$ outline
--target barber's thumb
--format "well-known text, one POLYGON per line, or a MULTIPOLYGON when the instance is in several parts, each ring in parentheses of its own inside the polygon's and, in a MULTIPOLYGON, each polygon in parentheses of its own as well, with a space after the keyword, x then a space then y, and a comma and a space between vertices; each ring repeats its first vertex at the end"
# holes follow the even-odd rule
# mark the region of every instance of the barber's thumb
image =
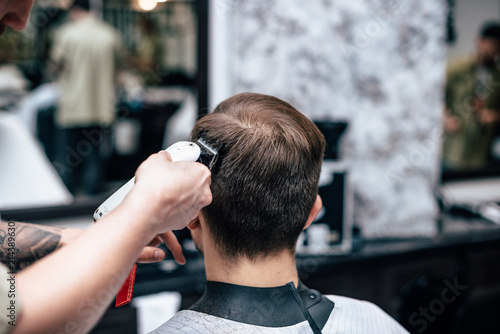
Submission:
POLYGON ((145 246, 147 247, 144 247, 137 261, 137 262, 142 263, 153 263, 158 262, 164 259, 165 257, 165 253, 162 249, 155 247, 149 246, 145 246))
POLYGON ((158 152, 158 156, 159 155, 166 158, 170 161, 172 161, 172 160, 171 156, 169 152, 165 150, 162 150, 158 152))

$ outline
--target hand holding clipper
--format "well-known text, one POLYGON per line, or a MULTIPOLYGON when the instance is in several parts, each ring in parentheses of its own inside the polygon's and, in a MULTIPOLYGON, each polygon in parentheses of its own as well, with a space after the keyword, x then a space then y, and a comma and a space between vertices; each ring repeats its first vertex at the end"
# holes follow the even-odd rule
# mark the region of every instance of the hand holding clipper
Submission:
MULTIPOLYGON (((133 177, 113 194, 104 202, 96 210, 93 217, 95 222, 105 216, 119 205, 124 199, 134 186, 135 181, 135 177, 133 177)), ((181 141, 174 144, 165 150, 169 153, 173 162, 180 161, 197 161, 200 156, 201 150, 199 146, 194 143, 185 141, 181 141)))
MULTIPOLYGON (((218 151, 214 149, 199 139, 197 143, 183 141, 175 143, 165 150, 171 155, 172 162, 181 161, 198 161, 204 164, 211 170, 216 163, 218 155, 218 151)), ((135 176, 125 184, 100 205, 94 214, 94 221, 101 219, 122 203, 122 202, 133 187, 135 182, 135 176)), ((137 265, 134 266, 127 279, 117 295, 115 306, 121 306, 130 302, 132 298, 135 275, 137 265)))

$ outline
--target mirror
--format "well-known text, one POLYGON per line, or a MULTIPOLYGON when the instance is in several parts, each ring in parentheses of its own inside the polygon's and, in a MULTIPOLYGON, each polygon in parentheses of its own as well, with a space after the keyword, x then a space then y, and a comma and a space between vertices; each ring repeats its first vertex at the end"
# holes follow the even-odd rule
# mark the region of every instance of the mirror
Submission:
POLYGON ((500 70, 499 59, 500 51, 499 28, 484 25, 488 22, 499 22, 500 2, 492 0, 484 0, 477 2, 459 0, 448 2, 450 10, 448 20, 446 35, 449 46, 448 51, 448 69, 446 73, 446 83, 444 91, 445 104, 444 121, 442 175, 445 180, 484 176, 500 175, 500 70))
MULTIPOLYGON (((7 31, 0 39, 0 209, 3 219, 8 219, 13 212, 37 215, 58 215, 55 211, 67 213, 66 207, 79 207, 86 212, 95 208, 110 194, 133 176, 140 163, 150 155, 177 141, 188 139, 190 130, 199 116, 207 107, 207 35, 208 17, 206 0, 171 0, 167 2, 136 0, 107 0, 89 1, 96 22, 115 34, 113 64, 97 70, 106 58, 100 58, 95 64, 87 65, 79 58, 79 66, 70 66, 69 54, 78 57, 82 56, 91 46, 74 53, 70 42, 64 45, 64 37, 69 23, 81 19, 71 6, 74 1, 35 1, 28 26, 23 32, 7 31), (92 71, 100 71, 92 79, 93 97, 103 93, 101 82, 106 80, 105 72, 112 69, 114 82, 107 86, 113 88, 112 114, 111 121, 105 117, 91 124, 64 121, 77 113, 79 108, 94 98, 75 103, 67 117, 62 114, 65 93, 82 83, 69 84, 68 72, 81 70, 80 78, 92 71), (99 180, 98 187, 88 188, 89 180, 99 180), (60 131, 77 128, 76 142, 69 131, 60 131), (94 170, 87 179, 84 171, 87 167, 94 170), (99 160, 99 164, 88 163, 91 156, 93 162, 99 160)), ((100 34, 94 34, 90 39, 97 45, 100 34)), ((101 108, 91 107, 90 114, 101 108)), ((79 98, 78 94, 72 97, 72 101, 79 98)), ((89 39, 84 32, 82 39, 89 39)))

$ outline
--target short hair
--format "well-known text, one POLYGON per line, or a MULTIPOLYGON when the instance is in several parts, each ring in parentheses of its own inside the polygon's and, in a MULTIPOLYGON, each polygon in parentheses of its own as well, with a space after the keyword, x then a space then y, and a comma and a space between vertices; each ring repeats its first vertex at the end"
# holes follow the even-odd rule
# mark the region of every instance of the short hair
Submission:
POLYGON ((213 112, 201 118, 196 124, 191 134, 192 141, 199 136, 211 145, 221 147, 218 165, 213 169, 211 188, 214 201, 201 211, 220 254, 228 260, 236 260, 242 257, 254 260, 278 253, 286 249, 294 252, 297 240, 305 225, 318 193, 318 186, 326 140, 314 123, 288 103, 272 96, 253 93, 242 93, 227 99, 218 105, 213 112))
POLYGON ((495 39, 500 41, 500 25, 498 22, 494 21, 490 21, 483 24, 480 30, 480 34, 479 34, 481 38, 490 38, 495 39))
POLYGON ((72 9, 77 9, 75 8, 81 9, 85 11, 90 11, 90 0, 74 0, 74 1, 71 6, 72 9))

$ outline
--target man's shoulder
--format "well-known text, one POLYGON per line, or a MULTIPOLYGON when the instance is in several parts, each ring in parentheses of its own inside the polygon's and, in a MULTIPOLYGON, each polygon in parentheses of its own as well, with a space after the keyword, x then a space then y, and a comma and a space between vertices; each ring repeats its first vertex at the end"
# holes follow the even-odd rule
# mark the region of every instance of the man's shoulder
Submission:
POLYGON ((283 327, 267 327, 243 323, 211 315, 196 311, 189 310, 185 310, 179 312, 172 318, 149 334, 168 334, 172 333, 195 334, 222 333, 229 333, 250 334, 258 332, 262 334, 299 333, 305 333, 309 327, 307 320, 294 325, 283 327))
POLYGON ((476 61, 475 63, 474 57, 473 57, 469 55, 465 56, 463 55, 461 56, 457 56, 449 59, 446 65, 446 72, 449 74, 459 74, 465 72, 471 72, 475 71, 476 61))
POLYGON ((75 21, 68 21, 59 27, 59 28, 56 32, 56 40, 64 44, 72 45, 76 42, 80 42, 82 34, 85 35, 86 33, 85 29, 82 26, 81 22, 75 21), (85 34, 82 33, 85 32, 85 34))
POLYGON ((56 31, 56 35, 59 37, 61 37, 71 33, 75 28, 75 26, 74 22, 70 21, 61 25, 56 31))
POLYGON ((334 295, 326 295, 326 297, 335 303, 334 309, 328 321, 323 330, 324 333, 365 333, 367 328, 370 328, 370 333, 399 334, 404 334, 409 332, 388 314, 379 307, 373 303, 368 301, 355 299, 347 297, 334 295))
POLYGON ((106 36, 110 36, 115 37, 119 35, 119 31, 111 25, 103 20, 91 17, 76 21, 70 21, 62 25, 59 29, 59 35, 82 35, 82 32, 85 32, 85 35, 99 34, 91 38, 106 36))
POLYGON ((94 21, 94 25, 99 29, 103 31, 105 31, 109 34, 116 35, 114 34, 119 34, 119 31, 113 26, 107 22, 103 20, 99 20, 95 19, 94 21))
POLYGON ((247 333, 243 329, 243 324, 203 313, 190 310, 184 310, 179 312, 173 317, 165 323, 150 333, 148 334, 156 334, 179 333, 190 334, 213 333, 231 333, 235 332, 240 333, 247 333))
POLYGON ((385 313, 382 309, 375 304, 369 301, 352 298, 344 296, 334 295, 323 295, 332 301, 335 305, 334 310, 350 311, 352 310, 357 312, 358 311, 366 310, 369 312, 380 312, 385 313))
MULTIPOLYGON (((329 318, 322 331, 324 333, 343 333, 347 334, 364 333, 369 329, 370 333, 399 334, 409 334, 406 330, 391 317, 376 305, 368 301, 364 301, 342 296, 330 295, 324 296, 334 302, 335 306, 329 318)), ((277 327, 272 328, 250 325, 191 310, 185 310, 179 312, 172 318, 150 334, 182 333, 189 334, 216 333, 253 333, 257 332, 264 333, 300 333, 305 331, 309 326, 306 321, 295 325, 281 328, 277 327)))

